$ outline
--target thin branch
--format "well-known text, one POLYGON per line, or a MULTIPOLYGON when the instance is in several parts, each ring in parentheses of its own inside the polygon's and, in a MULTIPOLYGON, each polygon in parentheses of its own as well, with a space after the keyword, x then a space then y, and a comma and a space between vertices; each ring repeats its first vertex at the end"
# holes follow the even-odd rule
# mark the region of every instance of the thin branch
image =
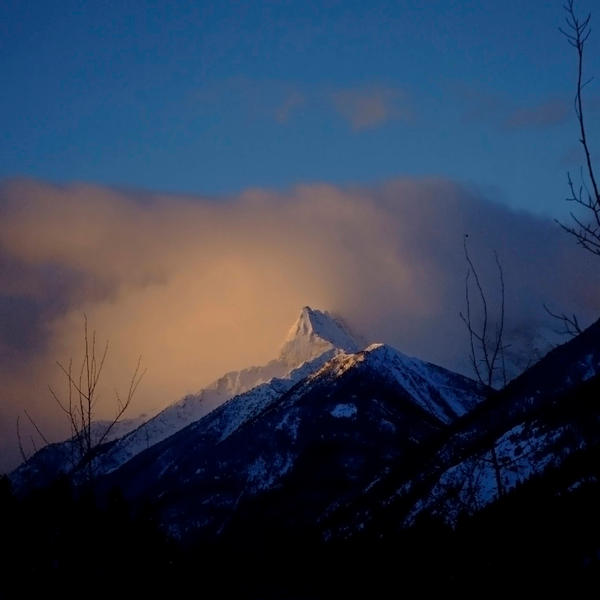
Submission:
POLYGON ((479 382, 490 387, 493 386, 497 371, 501 369, 503 385, 507 383, 503 339, 505 323, 504 319, 505 311, 505 285, 503 269, 498 254, 494 252, 495 261, 498 272, 498 277, 500 284, 500 299, 499 314, 496 320, 495 332, 492 337, 490 330, 490 315, 488 299, 476 267, 471 257, 468 245, 468 234, 464 234, 463 243, 464 254, 467 265, 467 272, 465 280, 465 293, 466 315, 460 311, 459 315, 466 327, 469 335, 470 359, 473 370, 479 382), (471 293, 471 281, 474 282, 481 310, 481 326, 476 328, 473 323, 473 317, 471 293))
POLYGON ((101 445, 107 437, 116 424, 121 418, 130 405, 137 389, 140 383, 147 371, 146 369, 140 372, 141 368, 141 354, 138 359, 137 364, 132 376, 130 383, 127 397, 124 403, 115 389, 115 394, 118 405, 118 410, 116 415, 106 429, 96 445, 101 445))
POLYGON ((480 339, 474 331, 472 326, 471 313, 471 307, 469 289, 469 281, 471 272, 468 268, 465 280, 466 318, 461 311, 460 317, 466 326, 469 334, 470 350, 470 356, 472 367, 477 377, 478 381, 482 384, 484 383, 478 364, 475 348, 475 339, 480 340, 480 339))
POLYGON ((81 388, 81 375, 79 380, 79 384, 76 383, 71 374, 71 369, 67 370, 60 362, 56 361, 56 363, 65 375, 69 384, 76 390, 82 399, 88 396, 84 393, 81 388))
POLYGON ((28 458, 29 458, 25 452, 22 441, 22 438, 20 430, 20 416, 17 416, 16 423, 16 430, 19 450, 24 463, 25 462, 27 462, 28 458))
POLYGON ((554 331, 560 335, 567 335, 571 337, 575 337, 581 333, 582 333, 582 329, 575 314, 569 316, 564 313, 558 314, 551 311, 547 305, 543 303, 543 306, 547 314, 561 323, 564 329, 554 331))
POLYGON ((47 445, 49 445, 49 442, 45 435, 42 432, 35 421, 25 409, 24 408, 24 412, 30 422, 33 426, 40 437, 44 442, 47 445))
POLYGON ((79 430, 75 418, 75 413, 72 407, 71 401, 69 404, 69 409, 67 410, 57 395, 54 391, 51 386, 48 386, 50 392, 52 396, 55 400, 59 406, 67 415, 69 419, 71 425, 72 431, 73 436, 77 436, 79 430))
POLYGON ((503 382, 506 386, 506 371, 504 365, 504 357, 503 336, 504 328, 505 306, 505 287, 503 271, 498 255, 497 251, 494 250, 494 254, 496 265, 498 270, 500 285, 501 304, 499 317, 500 321, 496 333, 496 341, 493 352, 491 362, 492 370, 493 370, 499 355, 502 354, 503 374, 503 382))
MULTIPOLYGON (((463 237, 463 245, 465 257, 469 267, 472 271, 476 286, 479 293, 481 303, 483 312, 483 320, 481 332, 481 348, 483 355, 483 357, 487 371, 490 373, 492 365, 491 365, 488 352, 487 338, 488 316, 488 310, 486 298, 476 269, 469 254, 467 244, 468 234, 463 237)), ((488 376, 488 385, 491 385, 491 378, 488 376)))

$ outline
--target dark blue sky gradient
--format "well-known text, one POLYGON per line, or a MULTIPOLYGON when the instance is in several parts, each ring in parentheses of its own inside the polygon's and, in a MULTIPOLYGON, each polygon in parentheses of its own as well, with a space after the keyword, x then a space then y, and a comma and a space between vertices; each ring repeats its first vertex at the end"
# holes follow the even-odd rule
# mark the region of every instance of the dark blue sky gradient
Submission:
MULTIPOLYGON (((242 2, 124 1, 112 2, 4 0, 0 8, 0 177, 27 176, 61 182, 82 180, 112 185, 204 194, 231 194, 250 187, 286 187, 300 182, 371 183, 401 176, 441 176, 477 186, 492 198, 520 208, 557 214, 565 210, 566 171, 581 164, 572 104, 576 56, 556 30, 563 17, 561 3, 535 0, 315 2, 242 2)), ((588 87, 590 141, 600 157, 600 85, 595 81, 588 87)), ((600 32, 593 31, 586 57, 588 74, 599 76, 600 32)), ((591 0, 577 2, 581 13, 594 9, 591 0)))

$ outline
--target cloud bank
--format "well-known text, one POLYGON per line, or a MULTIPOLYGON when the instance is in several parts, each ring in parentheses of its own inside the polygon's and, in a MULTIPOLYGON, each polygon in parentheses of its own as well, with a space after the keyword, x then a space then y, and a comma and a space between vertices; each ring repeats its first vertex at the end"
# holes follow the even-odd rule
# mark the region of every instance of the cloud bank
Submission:
POLYGON ((497 283, 492 251, 498 250, 506 277, 507 328, 511 337, 528 345, 547 330, 548 320, 541 307, 544 301, 559 311, 577 312, 588 323, 600 309, 600 292, 597 260, 580 250, 553 222, 487 202, 475 192, 443 180, 402 180, 371 188, 343 188, 326 185, 302 185, 284 194, 256 189, 228 199, 158 195, 83 185, 61 187, 22 179, 0 185, 0 379, 3 391, 0 403, 0 472, 17 463, 15 419, 26 408, 54 440, 65 434, 65 423, 47 389, 48 383, 60 390, 65 387, 55 362, 81 358, 83 313, 98 333, 98 340, 111 342, 98 414, 109 416, 114 388, 125 389, 139 354, 148 370, 130 414, 152 413, 228 371, 272 359, 301 307, 306 304, 338 313, 368 341, 387 341, 403 351, 465 372, 468 368, 466 335, 457 313, 463 309, 465 264, 462 247, 463 235, 469 232, 473 256, 490 291, 497 283))

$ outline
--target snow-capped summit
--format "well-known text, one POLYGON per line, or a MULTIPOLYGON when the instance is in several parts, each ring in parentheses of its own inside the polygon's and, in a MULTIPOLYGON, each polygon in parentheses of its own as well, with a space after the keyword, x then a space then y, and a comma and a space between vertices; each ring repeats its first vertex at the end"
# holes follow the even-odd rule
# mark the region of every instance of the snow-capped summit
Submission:
POLYGON ((401 387, 414 404, 437 419, 442 423, 449 424, 476 406, 485 395, 485 388, 468 378, 439 366, 407 355, 386 344, 374 343, 363 350, 352 354, 339 353, 322 367, 307 378, 306 385, 310 386, 315 382, 338 379, 349 371, 361 372, 369 371, 383 377, 394 386, 401 387))
POLYGON ((338 353, 358 351, 359 347, 343 324, 328 314, 305 306, 290 330, 284 342, 279 358, 265 364, 227 373, 195 394, 190 394, 168 406, 157 415, 117 441, 108 451, 98 458, 98 471, 103 473, 112 471, 144 450, 170 436, 209 413, 232 398, 259 387, 259 396, 265 396, 264 387, 269 387, 270 382, 276 382, 267 396, 279 393, 280 388, 287 388, 300 379, 300 374, 307 375, 301 367, 309 362, 308 369, 316 370, 338 353))
POLYGON ((327 312, 312 309, 308 306, 305 306, 294 324, 289 331, 281 350, 279 360, 288 365, 295 366, 315 358, 323 353, 332 349, 342 350, 346 352, 355 352, 360 349, 360 345, 357 341, 342 323, 327 312))

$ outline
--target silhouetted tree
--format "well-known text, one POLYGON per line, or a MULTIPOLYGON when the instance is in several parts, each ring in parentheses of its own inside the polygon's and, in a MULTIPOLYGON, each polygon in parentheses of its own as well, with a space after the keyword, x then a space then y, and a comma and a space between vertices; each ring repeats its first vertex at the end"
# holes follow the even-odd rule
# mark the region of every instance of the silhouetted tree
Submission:
MULTIPOLYGON (((600 256, 600 194, 591 156, 585 122, 583 98, 583 90, 590 83, 591 79, 584 80, 584 47, 591 33, 590 23, 591 13, 581 19, 575 11, 574 0, 567 0, 564 9, 566 13, 564 27, 559 27, 559 31, 564 35, 568 43, 575 49, 577 56, 577 72, 574 101, 574 110, 577 118, 579 141, 585 154, 585 167, 581 168, 578 186, 573 180, 571 173, 567 173, 569 196, 565 199, 579 208, 579 215, 571 210, 569 223, 556 220, 562 229, 574 238, 581 247, 595 255, 600 256)), ((576 315, 556 312, 544 305, 547 314, 560 323, 560 328, 555 332, 572 338, 583 332, 576 315)))
MULTIPOLYGON (((497 252, 493 252, 498 274, 500 296, 497 316, 492 323, 489 300, 469 251, 468 244, 468 234, 464 235, 463 242, 464 253, 467 266, 467 272, 465 280, 465 312, 460 312, 460 317, 468 330, 470 351, 469 356, 473 371, 478 381, 492 390, 499 380, 501 386, 506 385, 505 347, 503 342, 505 311, 505 287, 503 270, 497 252), (476 300, 472 300, 473 286, 476 300), (474 302, 479 306, 474 309, 474 302)), ((497 455, 495 446, 492 441, 489 460, 492 465, 494 472, 498 496, 502 496, 504 492, 501 475, 501 469, 497 455)))
POLYGON ((495 263, 498 271, 500 301, 497 318, 492 322, 488 298, 468 249, 468 234, 465 234, 463 241, 464 254, 467 265, 467 272, 465 280, 465 312, 460 312, 460 317, 467 329, 469 336, 470 352, 469 357, 474 374, 481 384, 494 388, 500 378, 500 385, 506 385, 506 375, 504 347, 503 343, 505 306, 505 288, 503 270, 497 253, 494 252, 495 263), (476 300, 472 300, 473 286, 476 292, 476 300), (479 306, 476 311, 472 305, 476 302, 479 306), (478 319, 475 312, 481 317, 478 319))
POLYGON ((579 132, 579 140, 584 151, 585 159, 585 167, 581 169, 580 182, 578 186, 574 183, 570 173, 568 173, 568 183, 570 194, 566 201, 572 202, 582 209, 585 215, 581 217, 571 212, 571 224, 566 224, 559 221, 559 225, 568 233, 574 237, 579 245, 596 255, 600 256, 600 194, 591 156, 585 124, 583 101, 583 90, 590 83, 591 79, 584 80, 583 65, 584 49, 591 32, 590 24, 591 14, 582 19, 575 13, 574 0, 567 0, 565 7, 566 15, 564 28, 559 28, 561 33, 565 36, 569 44, 577 51, 577 72, 576 91, 574 99, 574 108, 577 119, 579 132))
MULTIPOLYGON (((89 332, 87 316, 84 314, 84 328, 83 335, 84 347, 80 367, 74 370, 72 358, 66 365, 59 361, 56 363, 66 380, 66 392, 63 397, 49 385, 49 392, 67 419, 70 429, 73 452, 71 472, 83 474, 84 480, 90 482, 94 475, 94 457, 97 448, 103 444, 130 406, 137 389, 145 373, 141 368, 141 356, 139 357, 134 371, 131 377, 127 393, 123 398, 116 389, 114 393, 115 409, 114 416, 102 426, 96 421, 98 397, 98 389, 109 348, 108 341, 104 346, 101 354, 97 354, 96 331, 89 332)), ((48 440, 34 419, 25 411, 26 416, 41 439, 47 446, 48 440)), ((17 419, 17 434, 20 452, 24 461, 28 458, 25 452, 20 427, 20 420, 17 419)), ((32 447, 37 450, 35 441, 31 438, 32 447)))
POLYGON ((89 482, 93 477, 93 467, 94 449, 106 441, 110 433, 129 407, 139 384, 146 372, 141 370, 141 357, 139 357, 129 385, 128 393, 124 398, 115 390, 116 411, 114 417, 109 421, 104 430, 96 435, 93 429, 98 399, 98 386, 108 352, 108 340, 105 344, 101 356, 96 356, 96 334, 95 329, 89 336, 87 316, 84 314, 84 353, 77 375, 74 374, 72 359, 65 365, 57 361, 58 366, 66 378, 67 388, 66 398, 62 398, 49 386, 50 393, 69 421, 73 441, 77 451, 77 460, 76 469, 83 470, 89 482))

